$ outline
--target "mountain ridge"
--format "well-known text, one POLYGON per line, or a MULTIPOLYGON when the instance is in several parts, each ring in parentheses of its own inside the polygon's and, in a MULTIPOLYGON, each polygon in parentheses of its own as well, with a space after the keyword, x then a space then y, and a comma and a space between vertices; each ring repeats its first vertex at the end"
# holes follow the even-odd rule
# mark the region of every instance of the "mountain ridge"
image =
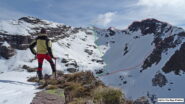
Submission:
MULTIPOLYGON (((66 72, 69 73, 69 68, 71 72, 77 72, 83 70, 89 70, 99 74, 101 73, 105 76, 99 76, 100 79, 107 85, 118 87, 122 89, 126 93, 126 97, 136 100, 139 97, 143 96, 147 96, 152 99, 151 96, 164 97, 176 97, 180 96, 183 97, 185 96, 182 92, 184 85, 181 85, 180 80, 184 79, 184 74, 182 73, 185 69, 183 62, 185 58, 183 54, 184 52, 185 32, 183 29, 155 19, 147 19, 135 22, 134 22, 126 29, 117 29, 113 27, 106 29, 102 29, 97 27, 83 28, 79 27, 79 28, 63 25, 65 24, 57 25, 58 23, 47 22, 46 20, 35 19, 30 17, 31 19, 24 17, 17 21, 25 21, 19 24, 25 24, 30 32, 29 36, 21 34, 25 29, 21 30, 19 34, 9 34, 17 31, 5 32, 4 28, 0 28, 0 47, 5 41, 16 50, 16 54, 8 59, 0 58, 0 63, 4 69, 11 70, 19 69, 21 66, 26 65, 30 67, 37 67, 37 62, 26 47, 22 48, 17 47, 26 44, 28 45, 38 32, 40 28, 46 28, 49 34, 49 38, 53 39, 54 53, 60 58, 57 61, 57 68, 66 72), (20 60, 16 64, 12 62, 16 60, 20 60), (9 68, 5 66, 4 63, 8 63, 9 68), (26 57, 20 57, 24 53, 26 57), (27 41, 23 42, 27 39, 23 38, 28 36, 27 41), (42 24, 44 20, 45 24, 42 24), (16 44, 19 46, 14 46, 16 44), (130 70, 130 68, 134 70, 130 70), (129 70, 122 70, 127 69, 129 70)), ((12 24, 13 30, 18 30, 23 28, 17 27, 12 24)), ((45 65, 46 73, 51 72, 47 70, 49 70, 49 66, 45 65)), ((7 26, 11 25, 9 21, 7 26)), ((6 26, 4 21, 2 24, 6 26)), ((3 27, 1 23, 1 21, 0 27, 3 27)))

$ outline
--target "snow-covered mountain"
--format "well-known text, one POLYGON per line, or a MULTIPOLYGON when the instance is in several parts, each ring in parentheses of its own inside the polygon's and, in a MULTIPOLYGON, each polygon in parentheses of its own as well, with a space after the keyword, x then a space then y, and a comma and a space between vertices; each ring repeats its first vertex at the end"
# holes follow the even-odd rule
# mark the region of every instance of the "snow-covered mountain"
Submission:
MULTIPOLYGON (((30 86, 31 84, 25 81, 27 80, 25 76, 29 77, 37 75, 35 73, 29 74, 23 69, 32 68, 36 68, 38 63, 34 56, 28 48, 29 44, 41 28, 46 28, 49 36, 53 42, 52 47, 54 56, 60 58, 57 61, 57 70, 61 70, 67 72, 65 73, 71 72, 75 72, 79 70, 98 70, 103 68, 104 64, 101 58, 101 55, 94 41, 94 37, 92 29, 75 28, 75 27, 68 26, 61 24, 47 21, 32 17, 23 17, 18 20, 4 21, 3 20, 0 24, 0 71, 0 92, 1 90, 0 96, 6 96, 4 97, 0 97, 0 103, 15 104, 29 104, 34 95, 34 93, 39 90, 35 90, 35 86, 30 86), (29 94, 25 99, 21 99, 25 94, 29 94), (22 88, 27 90, 21 90, 22 88), (20 99, 22 100, 15 100, 20 99)), ((51 74, 51 69, 49 63, 46 61, 44 61, 43 68, 43 73, 51 74)))
MULTIPOLYGON (((23 65, 32 68, 37 68, 37 61, 31 53, 29 49, 27 48, 29 44, 39 31, 42 28, 46 28, 49 36, 53 42, 53 52, 55 56, 60 58, 57 61, 57 70, 64 70, 66 73, 71 72, 75 72, 81 70, 91 70, 96 73, 98 77, 108 85, 121 88, 127 97, 134 100, 142 96, 147 96, 152 100, 158 97, 176 97, 180 98, 185 97, 183 90, 185 86, 182 82, 185 77, 183 72, 185 71, 185 66, 183 63, 185 60, 184 50, 185 46, 185 31, 181 28, 176 27, 164 22, 153 19, 149 19, 133 22, 127 29, 121 30, 111 27, 107 29, 101 29, 96 27, 80 28, 73 27, 58 23, 56 23, 32 17, 23 17, 18 20, 2 21, 0 23, 0 67, 0 78, 6 79, 5 77, 10 76, 8 80, 16 83, 24 80, 26 75, 29 77, 31 73, 25 73, 23 65), (19 74, 17 72, 26 74, 24 77, 16 79, 16 75, 11 73, 19 74)), ((13 92, 7 92, 11 98, 20 95, 20 97, 24 93, 34 91, 30 95, 30 99, 36 91, 32 88, 17 94, 11 93, 20 91, 20 86, 11 91, 13 92)), ((43 65, 44 73, 52 73, 49 64, 45 61, 46 64, 43 65)), ((9 97, 0 98, 0 103, 6 102, 10 104, 16 103, 10 101, 9 97)), ((9 88, 3 87, 5 80, 0 80, 0 90, 6 92, 9 88)), ((9 87, 12 83, 6 83, 9 87)), ((30 86, 22 84, 26 87, 30 87, 30 86)), ((27 83, 25 79, 23 83, 27 83)), ((33 73, 32 76, 37 74, 33 73)))
POLYGON ((109 75, 104 75, 101 79, 109 85, 117 86, 123 90, 128 98, 135 99, 141 96, 147 96, 152 99, 160 97, 165 98, 184 98, 185 96, 183 90, 185 86, 183 82, 185 77, 184 72, 185 71, 184 62, 185 56, 184 58, 185 33, 183 29, 170 25, 170 24, 153 19, 145 19, 147 20, 137 21, 132 23, 127 29, 123 30, 118 30, 110 28, 108 29, 96 29, 99 38, 97 41, 98 45, 103 45, 109 47, 105 53, 103 59, 106 64, 104 68, 106 73, 109 75))

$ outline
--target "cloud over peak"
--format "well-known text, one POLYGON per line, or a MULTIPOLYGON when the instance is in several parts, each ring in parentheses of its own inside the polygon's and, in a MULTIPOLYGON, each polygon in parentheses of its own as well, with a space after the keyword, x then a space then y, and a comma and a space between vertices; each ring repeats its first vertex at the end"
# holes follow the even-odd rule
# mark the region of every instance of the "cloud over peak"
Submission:
POLYGON ((116 15, 116 13, 114 12, 106 12, 108 13, 101 14, 96 18, 95 23, 96 24, 102 26, 107 26, 110 22, 111 24, 111 22, 116 15))
POLYGON ((185 5, 185 1, 183 0, 139 0, 138 3, 140 5, 146 6, 150 6, 151 7, 152 6, 157 7, 155 6, 159 7, 168 6, 166 7, 171 6, 175 7, 176 6, 177 7, 185 5))

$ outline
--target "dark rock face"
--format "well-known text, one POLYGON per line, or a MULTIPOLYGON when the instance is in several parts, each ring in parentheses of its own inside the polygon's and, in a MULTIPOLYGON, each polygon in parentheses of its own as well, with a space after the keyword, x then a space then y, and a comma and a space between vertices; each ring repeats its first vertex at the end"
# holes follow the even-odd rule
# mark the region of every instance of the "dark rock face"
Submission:
MULTIPOLYGON (((160 36, 156 37, 153 42, 155 44, 155 48, 154 49, 151 53, 145 60, 143 65, 142 66, 143 70, 147 68, 152 66, 152 64, 155 64, 153 63, 158 64, 160 62, 162 53, 166 52, 169 48, 174 48, 180 44, 181 44, 183 39, 184 39, 184 32, 177 34, 172 34, 168 37, 166 37, 163 41, 162 38, 160 36)), ((176 64, 174 63, 173 63, 174 65, 176 64)))
POLYGON ((179 43, 175 42, 178 40, 174 41, 174 36, 170 36, 168 37, 163 40, 161 38, 157 38, 154 40, 155 46, 154 50, 152 52, 146 59, 144 62, 144 64, 142 66, 143 69, 145 69, 152 66, 152 64, 156 63, 157 64, 160 62, 162 53, 168 50, 168 48, 172 48, 176 47, 179 43))
POLYGON ((91 61, 101 64, 105 63, 104 62, 103 60, 96 59, 92 59, 91 61))
POLYGON ((41 24, 46 23, 37 18, 28 16, 29 17, 23 17, 18 20, 20 21, 24 21, 28 23, 35 24, 41 23, 43 23, 41 24))
POLYGON ((181 70, 185 72, 185 44, 184 42, 181 46, 181 48, 175 52, 175 54, 169 59, 171 60, 168 60, 164 67, 161 69, 166 73, 168 73, 173 71, 175 74, 179 75, 181 70))
POLYGON ((153 86, 157 86, 162 87, 166 85, 166 83, 168 83, 167 79, 166 78, 162 73, 157 73, 153 79, 152 80, 152 84, 153 86))
POLYGON ((80 71, 78 69, 74 68, 67 68, 67 71, 71 73, 74 73, 80 71))
POLYGON ((88 55, 92 55, 93 54, 93 50, 85 49, 84 52, 86 52, 88 55))
POLYGON ((64 57, 61 61, 61 63, 65 63, 70 62, 66 59, 64 57))
POLYGON ((71 60, 69 59, 68 63, 65 64, 65 66, 70 66, 71 65, 75 67, 76 69, 78 67, 77 62, 75 60, 71 60))
POLYGON ((67 66, 67 71, 71 73, 74 73, 79 71, 78 67, 79 69, 79 67, 76 61, 72 59, 64 59, 63 58, 62 63, 65 63, 66 68, 67 66))
POLYGON ((4 57, 4 58, 8 59, 14 55, 16 54, 16 52, 12 47, 0 46, 0 56, 4 57))
POLYGON ((114 36, 116 32, 113 30, 112 29, 111 27, 107 29, 109 31, 109 35, 112 36, 114 36))
POLYGON ((164 27, 168 26, 167 25, 167 23, 161 22, 155 19, 147 19, 140 22, 138 21, 132 23, 128 28, 129 30, 135 32, 133 31, 138 31, 140 29, 142 34, 144 34, 144 35, 153 33, 156 34, 160 34, 164 31, 164 27))
POLYGON ((124 48, 124 52, 123 55, 126 55, 128 52, 128 44, 126 43, 124 48))
POLYGON ((16 35, 2 34, 0 32, 0 43, 2 43, 6 41, 10 44, 12 48, 23 50, 28 48, 29 44, 30 43, 32 39, 31 40, 31 36, 26 36, 16 35))
POLYGON ((95 70, 96 74, 100 74, 104 73, 104 69, 98 69, 100 70, 95 70))

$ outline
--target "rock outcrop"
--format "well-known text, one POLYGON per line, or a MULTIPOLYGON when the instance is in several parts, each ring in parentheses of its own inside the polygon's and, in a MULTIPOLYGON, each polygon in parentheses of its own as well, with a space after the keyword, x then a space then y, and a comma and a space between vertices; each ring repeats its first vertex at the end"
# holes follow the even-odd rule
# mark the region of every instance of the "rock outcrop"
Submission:
POLYGON ((168 60, 164 67, 161 69, 166 73, 173 72, 177 75, 179 75, 181 71, 185 72, 185 62, 184 64, 185 60, 185 43, 183 43, 180 49, 176 51, 174 55, 169 59, 171 60, 168 60))
MULTIPOLYGON (((41 87, 38 88, 43 88, 47 89, 38 93, 37 93, 33 100, 31 104, 77 104, 132 104, 131 100, 130 103, 126 103, 129 102, 124 98, 122 93, 119 89, 111 88, 110 88, 106 86, 99 80, 94 77, 93 73, 88 71, 89 72, 79 72, 71 74, 59 74, 59 72, 57 72, 57 77, 58 78, 54 79, 51 77, 45 79, 45 83, 41 83, 41 87)), ((32 82, 36 81, 36 79, 37 78, 33 77, 28 80, 32 82)))
POLYGON ((9 44, 6 42, 4 42, 4 43, 0 45, 0 56, 4 57, 4 58, 8 59, 17 53, 16 52, 14 49, 14 48, 11 47, 10 44, 9 44))
POLYGON ((157 73, 153 79, 152 78, 152 82, 153 86, 157 86, 162 87, 166 85, 168 81, 165 76, 161 73, 157 73))
POLYGON ((17 35, 5 34, 1 34, 0 32, 0 43, 6 42, 5 41, 9 43, 12 48, 17 49, 23 50, 28 48, 30 42, 32 41, 31 36, 25 36, 17 35))

